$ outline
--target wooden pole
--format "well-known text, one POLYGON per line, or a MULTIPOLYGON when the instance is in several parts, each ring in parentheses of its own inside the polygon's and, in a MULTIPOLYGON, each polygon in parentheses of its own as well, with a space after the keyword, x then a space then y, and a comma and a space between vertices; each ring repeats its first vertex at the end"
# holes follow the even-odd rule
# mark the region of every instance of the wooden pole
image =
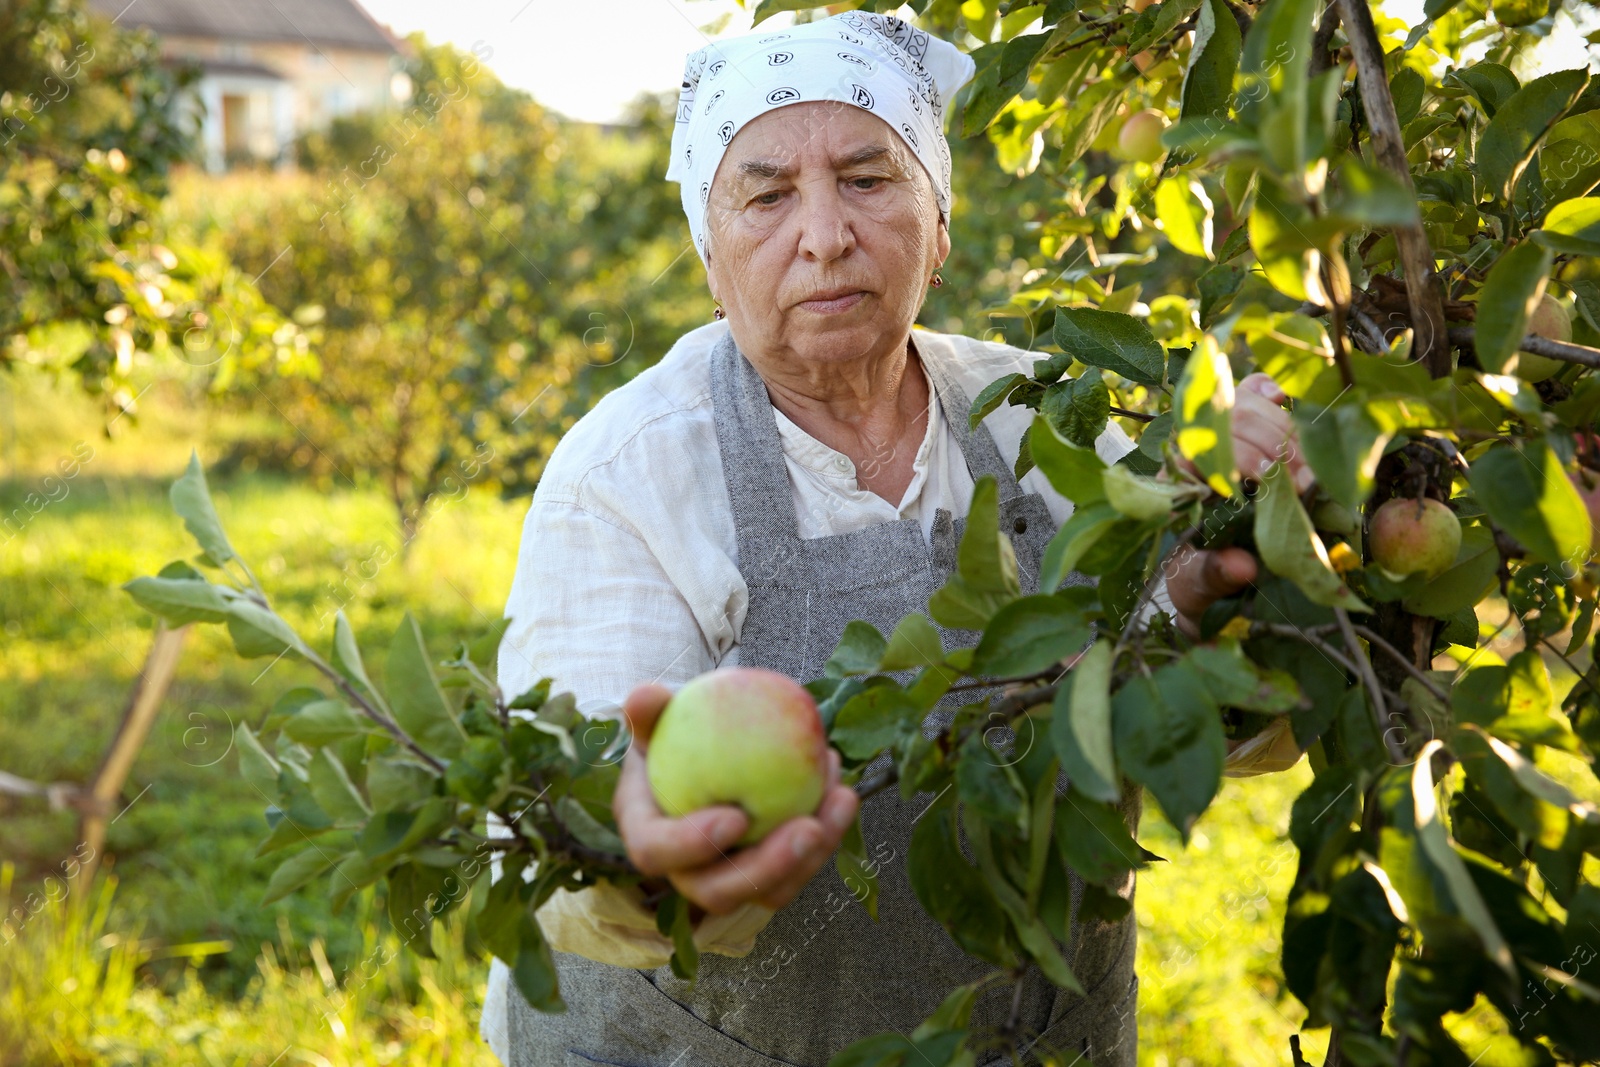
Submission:
POLYGON ((82 869, 76 883, 86 892, 101 859, 112 810, 153 724, 156 714, 172 680, 189 626, 170 629, 159 625, 140 676, 135 683, 116 734, 91 785, 79 795, 82 869))

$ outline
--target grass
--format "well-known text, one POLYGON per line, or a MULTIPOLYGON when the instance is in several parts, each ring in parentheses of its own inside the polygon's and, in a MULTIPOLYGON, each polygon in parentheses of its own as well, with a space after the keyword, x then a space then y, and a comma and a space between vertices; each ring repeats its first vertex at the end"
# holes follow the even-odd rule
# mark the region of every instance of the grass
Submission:
MULTIPOLYGON (((54 1064, 272 1064, 493 1063, 475 1031, 487 968, 463 949, 459 928, 440 935, 438 963, 395 958, 368 890, 339 915, 313 893, 259 906, 271 863, 254 859, 264 804, 236 775, 230 733, 238 722, 259 720, 279 692, 314 679, 291 664, 238 660, 220 629, 194 630, 155 730, 134 768, 108 842, 114 873, 63 904, 48 903, 70 880, 74 818, 35 802, 0 801, 0 899, 12 922, 0 932, 0 1066, 54 1064)), ((83 781, 99 763, 150 639, 150 623, 117 586, 193 551, 165 496, 190 451, 232 431, 174 385, 146 396, 146 417, 109 440, 95 436, 93 405, 40 384, 0 381, 0 517, 54 495, 10 538, 0 529, 0 626, 5 635, 0 667, 0 768, 41 781, 83 781), (52 485, 43 481, 80 441, 94 451, 74 477, 52 485)), ((1170 860, 1143 873, 1138 894, 1141 1064, 1154 1066, 1282 1064, 1303 1013, 1277 976, 1281 904, 1294 873, 1293 849, 1285 841, 1290 802, 1311 776, 1303 765, 1286 774, 1228 782, 1186 851, 1150 804, 1141 834, 1147 847, 1170 860)), ((316 641, 329 640, 332 612, 343 607, 364 644, 381 651, 406 606, 417 613, 437 652, 500 614, 513 571, 525 503, 473 493, 439 508, 404 561, 398 557, 392 511, 379 493, 357 485, 320 486, 255 474, 213 484, 221 519, 285 615, 316 641)), ((1307 1035, 1307 1055, 1319 1060, 1326 1033, 1307 1035)))

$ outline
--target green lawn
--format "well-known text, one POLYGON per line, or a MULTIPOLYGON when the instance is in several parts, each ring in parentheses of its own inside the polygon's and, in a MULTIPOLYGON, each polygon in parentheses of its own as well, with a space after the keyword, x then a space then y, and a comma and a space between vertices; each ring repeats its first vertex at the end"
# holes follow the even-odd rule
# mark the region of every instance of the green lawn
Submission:
MULTIPOLYGON (((229 747, 232 724, 259 719, 279 692, 310 677, 289 663, 239 662, 221 631, 199 627, 186 646, 178 679, 124 793, 127 808, 110 829, 116 889, 91 892, 98 913, 44 907, 15 926, 15 914, 72 847, 74 819, 33 802, 0 801, 0 859, 15 866, 0 882, 14 919, 13 944, 0 945, 0 1063, 273 1063, 353 1064, 490 1062, 474 1031, 486 969, 465 955, 456 932, 437 964, 395 960, 372 919, 370 892, 337 916, 316 896, 298 896, 265 909, 258 904, 271 864, 253 859, 263 803, 238 777, 229 747)), ((0 768, 41 780, 80 780, 96 767, 151 637, 148 620, 117 586, 191 551, 186 534, 166 505, 165 486, 180 471, 191 443, 215 439, 224 428, 171 398, 147 422, 108 441, 82 432, 88 416, 69 399, 36 390, 13 401, 0 504, 8 514, 41 488, 56 495, 8 542, 0 532, 0 623, 6 633, 0 671, 0 768), (81 439, 95 451, 63 493, 40 480, 81 439)), ((1185 852, 1151 804, 1143 824, 1145 844, 1170 860, 1143 873, 1139 894, 1142 1064, 1281 1064, 1302 1011, 1276 976, 1281 899, 1294 874, 1293 850, 1284 839, 1290 803, 1310 775, 1304 766, 1284 775, 1230 782, 1185 852)), ((440 506, 406 560, 396 557, 393 516, 380 494, 346 484, 314 485, 254 474, 218 481, 213 488, 226 528, 287 616, 305 632, 342 605, 362 640, 382 648, 406 604, 417 612, 436 650, 499 614, 509 585, 525 503, 476 493, 440 506)))

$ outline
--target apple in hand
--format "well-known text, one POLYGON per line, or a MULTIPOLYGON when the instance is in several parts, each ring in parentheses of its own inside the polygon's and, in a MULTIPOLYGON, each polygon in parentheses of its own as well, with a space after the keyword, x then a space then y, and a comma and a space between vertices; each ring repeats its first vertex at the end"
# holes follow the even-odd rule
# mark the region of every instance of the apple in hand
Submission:
POLYGON ((1161 158, 1165 151, 1160 138, 1169 123, 1162 112, 1152 109, 1146 109, 1135 113, 1126 120, 1118 136, 1118 154, 1128 161, 1153 162, 1161 158))
POLYGON ((829 771, 828 746, 815 700, 797 681, 776 672, 755 667, 732 667, 704 673, 685 684, 669 701, 650 737, 647 762, 648 780, 658 805, 667 816, 680 817, 701 808, 724 803, 740 806, 751 820, 737 845, 752 845, 788 818, 815 813, 823 796, 829 771))
POLYGON ((1380 506, 1371 522, 1369 542, 1374 559, 1383 570, 1398 580, 1418 573, 1427 578, 1435 577, 1454 564, 1461 542, 1461 529, 1459 519, 1445 504, 1433 499, 1394 498, 1380 506))
MULTIPOLYGON (((1557 298, 1547 291, 1528 320, 1527 333, 1551 340, 1570 342, 1572 337, 1572 322, 1569 312, 1557 298)), ((1568 365, 1565 361, 1524 352, 1518 353, 1515 375, 1526 381, 1535 383, 1549 378, 1568 365)))

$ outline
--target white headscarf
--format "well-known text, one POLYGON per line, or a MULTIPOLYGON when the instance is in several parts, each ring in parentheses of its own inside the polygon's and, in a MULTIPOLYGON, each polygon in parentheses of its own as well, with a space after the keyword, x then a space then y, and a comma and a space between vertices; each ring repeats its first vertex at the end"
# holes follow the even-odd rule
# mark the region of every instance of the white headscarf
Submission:
POLYGON ((897 132, 928 172, 943 215, 948 221, 951 202, 951 153, 943 131, 944 104, 975 74, 975 62, 955 46, 892 16, 853 11, 776 32, 750 34, 713 43, 688 55, 672 141, 672 159, 665 178, 681 183, 681 199, 699 255, 706 260, 706 207, 716 170, 736 132, 760 114, 790 104, 811 101, 839 101, 859 106, 875 114, 897 132))

